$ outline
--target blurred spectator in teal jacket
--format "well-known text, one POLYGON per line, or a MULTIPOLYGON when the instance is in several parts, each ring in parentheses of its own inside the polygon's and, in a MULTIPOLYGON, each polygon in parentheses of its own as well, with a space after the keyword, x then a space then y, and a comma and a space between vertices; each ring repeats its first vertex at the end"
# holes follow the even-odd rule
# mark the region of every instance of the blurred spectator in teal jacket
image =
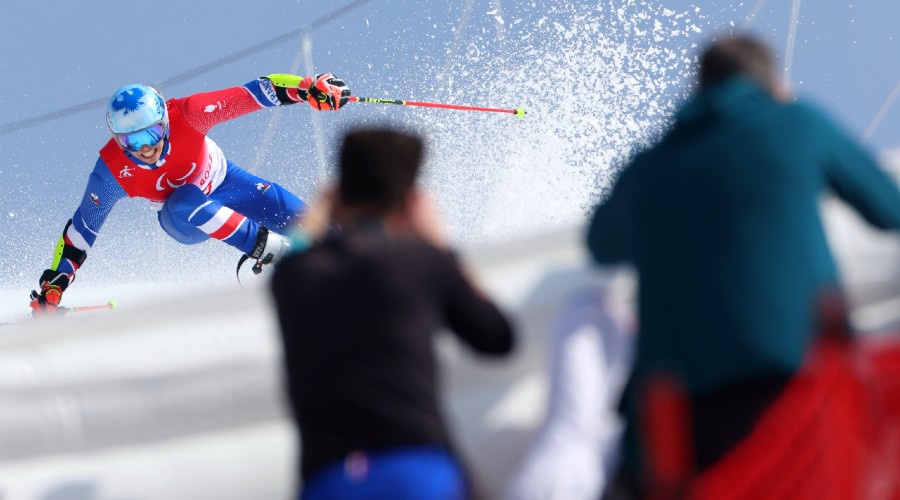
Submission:
MULTIPOLYGON (((859 144, 813 106, 785 98, 774 71, 773 59, 767 46, 752 38, 736 37, 715 42, 700 55, 698 92, 679 110, 673 126, 658 143, 640 154, 623 170, 608 199, 595 210, 586 239, 596 263, 631 262, 639 275, 639 331, 635 362, 623 408, 630 425, 628 437, 635 444, 636 396, 648 375, 663 372, 676 376, 689 395, 694 421, 695 462, 699 471, 717 460, 726 450, 749 431, 759 414, 779 393, 800 366, 815 337, 824 298, 839 296, 838 276, 820 216, 820 198, 829 190, 857 210, 868 223, 883 229, 900 229, 900 189, 859 144)), ((631 453, 632 468, 639 463, 631 453)))

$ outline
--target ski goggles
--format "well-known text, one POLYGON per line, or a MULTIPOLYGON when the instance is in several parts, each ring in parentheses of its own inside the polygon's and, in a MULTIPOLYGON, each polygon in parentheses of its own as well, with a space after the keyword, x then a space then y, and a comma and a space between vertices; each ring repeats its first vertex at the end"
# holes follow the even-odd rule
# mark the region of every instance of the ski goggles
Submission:
POLYGON ((117 141, 121 146, 127 150, 134 152, 138 152, 144 146, 154 147, 166 136, 167 132, 168 124, 162 121, 140 130, 134 132, 118 134, 114 134, 117 141))

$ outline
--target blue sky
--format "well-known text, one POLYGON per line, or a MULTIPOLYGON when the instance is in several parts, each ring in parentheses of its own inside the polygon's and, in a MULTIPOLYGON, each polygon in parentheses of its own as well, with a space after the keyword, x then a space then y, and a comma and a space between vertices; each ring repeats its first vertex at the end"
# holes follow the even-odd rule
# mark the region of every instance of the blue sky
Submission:
MULTIPOLYGON (((288 109, 279 114, 260 112, 217 127, 211 135, 234 161, 309 198, 320 186, 321 168, 330 169, 334 147, 341 130, 360 124, 385 122, 418 128, 432 140, 428 182, 435 190, 454 235, 476 239, 579 221, 633 147, 663 125, 691 86, 690 56, 713 35, 741 28, 754 8, 759 8, 750 30, 768 40, 785 63, 793 1, 617 0, 562 2, 547 0, 470 0, 450 3, 421 0, 371 0, 356 10, 315 31, 307 57, 298 57, 299 37, 160 90, 170 97, 235 85, 306 62, 344 78, 356 95, 451 102, 498 107, 526 106, 531 112, 524 120, 480 114, 356 105, 341 112, 313 117, 308 109, 288 109)), ((312 4, 304 1, 247 0, 240 8, 211 0, 137 4, 107 1, 51 2, 5 2, 0 8, 0 40, 0 127, 105 97, 127 82, 157 83, 303 27, 351 1, 312 4)), ((102 105, 75 114, 0 135, 0 274, 9 286, 30 286, 47 264, 57 237, 79 201, 98 150, 108 138, 102 105)), ((813 2, 801 1, 789 73, 798 93, 819 103, 855 136, 862 137, 900 80, 900 44, 896 23, 900 16, 900 2, 888 0, 813 2)), ((215 276, 230 274, 236 255, 222 245, 201 244, 202 252, 172 243, 159 229, 147 207, 129 201, 117 207, 85 264, 95 278, 144 280, 203 267, 215 276)), ((900 146, 900 102, 886 113, 870 144, 876 151, 900 146)))
MULTIPOLYGON (((0 33, 0 40, 7 49, 0 56, 0 126, 104 96, 123 81, 155 82, 296 29, 328 13, 326 9, 314 10, 300 2, 249 1, 239 10, 209 0, 197 2, 178 1, 147 7, 129 7, 118 2, 105 1, 77 4, 56 0, 42 3, 10 2, 0 8, 8 27, 0 33)), ((900 3, 889 0, 814 2, 807 0, 800 2, 791 76, 800 93, 817 99, 862 136, 900 80, 900 28, 900 3)), ((375 47, 338 55, 326 49, 330 32, 346 40, 360 33, 352 27, 360 18, 412 28, 397 35, 435 37, 437 50, 448 33, 427 32, 443 26, 415 25, 426 15, 435 19, 462 14, 462 6, 435 8, 427 1, 375 0, 320 31, 326 43, 316 43, 317 64, 338 70, 354 66, 350 61, 379 56, 375 47)), ((707 19, 696 39, 703 40, 714 32, 742 28, 753 8, 762 6, 750 29, 770 41, 781 57, 785 55, 792 0, 708 1, 662 0, 646 2, 678 10, 697 7, 707 19)), ((874 147, 890 147, 899 143, 900 111, 891 109, 873 137, 874 147)), ((290 44, 283 44, 253 57, 260 68, 284 65, 285 55, 294 51, 290 44)), ((474 25, 497 5, 508 10, 522 2, 483 0, 471 2, 474 25)), ((185 86, 185 90, 225 84, 220 77, 206 76, 185 86)), ((573 2, 586 8, 630 3, 620 2, 573 2)), ((335 9, 351 0, 328 5, 335 9)))
MULTIPOLYGON (((842 121, 856 135, 863 136, 900 82, 900 60, 893 56, 900 51, 900 2, 888 0, 814 2, 806 0, 800 3, 790 69, 790 81, 800 96, 814 99, 842 121)), ((789 28, 793 4, 791 0, 761 2, 763 6, 750 26, 750 31, 771 42, 783 65, 787 62, 789 28)), ((871 145, 877 149, 900 146, 900 106, 895 103, 871 135, 871 145)), ((710 14, 723 20, 732 17, 737 28, 741 28, 758 1, 735 2, 735 13, 730 15, 724 7, 706 9, 710 14)))

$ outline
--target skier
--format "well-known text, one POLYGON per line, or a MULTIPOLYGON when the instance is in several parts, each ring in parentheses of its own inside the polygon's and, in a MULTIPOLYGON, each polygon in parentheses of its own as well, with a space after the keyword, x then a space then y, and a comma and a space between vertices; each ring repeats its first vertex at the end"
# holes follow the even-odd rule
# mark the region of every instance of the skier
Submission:
POLYGON ((113 94, 107 110, 107 123, 113 137, 100 151, 99 158, 89 178, 81 203, 66 225, 56 247, 52 263, 39 277, 40 290, 30 293, 32 313, 36 315, 56 311, 63 293, 71 283, 95 241, 102 225, 117 201, 127 196, 146 198, 157 207, 160 226, 171 237, 184 244, 196 244, 213 237, 233 246, 256 261, 256 269, 279 259, 289 246, 288 238, 276 232, 287 228, 307 208, 304 202, 281 186, 245 171, 227 159, 218 145, 207 136, 208 131, 217 124, 263 108, 306 101, 315 109, 336 111, 349 100, 350 91, 341 79, 326 73, 310 78, 278 73, 258 78, 244 85, 165 101, 157 89, 141 84, 125 85, 113 94))

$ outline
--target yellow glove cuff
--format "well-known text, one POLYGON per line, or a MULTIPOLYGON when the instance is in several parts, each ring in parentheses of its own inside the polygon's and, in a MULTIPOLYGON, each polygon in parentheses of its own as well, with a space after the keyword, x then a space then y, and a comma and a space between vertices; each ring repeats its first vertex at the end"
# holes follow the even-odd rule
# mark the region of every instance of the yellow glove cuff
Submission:
POLYGON ((300 76, 293 75, 287 74, 271 74, 266 76, 273 84, 280 87, 291 88, 299 88, 301 82, 304 78, 300 76))

